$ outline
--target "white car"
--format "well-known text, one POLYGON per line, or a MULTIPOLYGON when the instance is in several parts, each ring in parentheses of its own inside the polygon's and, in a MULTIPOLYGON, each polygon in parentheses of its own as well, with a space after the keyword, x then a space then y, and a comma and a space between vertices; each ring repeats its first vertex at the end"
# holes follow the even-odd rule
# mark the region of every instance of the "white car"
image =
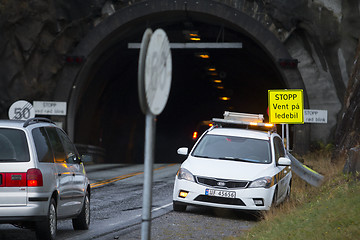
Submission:
POLYGON ((213 207, 260 211, 267 210, 285 200, 290 194, 292 174, 291 171, 291 161, 287 156, 282 139, 277 133, 270 131, 250 130, 246 129, 234 128, 212 127, 203 134, 188 154, 188 148, 178 148, 178 154, 187 155, 187 159, 183 162, 175 178, 173 193, 173 207, 174 211, 185 211, 188 205, 197 205, 213 207))

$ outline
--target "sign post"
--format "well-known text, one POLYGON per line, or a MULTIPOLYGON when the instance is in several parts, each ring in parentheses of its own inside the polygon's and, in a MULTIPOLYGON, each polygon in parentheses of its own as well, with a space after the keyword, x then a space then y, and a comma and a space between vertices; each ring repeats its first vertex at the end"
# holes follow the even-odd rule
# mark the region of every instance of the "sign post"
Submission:
POLYGON ((171 83, 172 65, 170 46, 166 33, 162 29, 158 29, 153 33, 151 29, 147 29, 143 35, 139 57, 138 72, 138 86, 140 106, 143 112, 146 116, 145 137, 144 162, 144 175, 143 198, 142 224, 141 239, 146 240, 150 239, 151 227, 152 186, 153 176, 154 149, 155 143, 155 116, 160 114, 166 105, 170 90, 171 83))

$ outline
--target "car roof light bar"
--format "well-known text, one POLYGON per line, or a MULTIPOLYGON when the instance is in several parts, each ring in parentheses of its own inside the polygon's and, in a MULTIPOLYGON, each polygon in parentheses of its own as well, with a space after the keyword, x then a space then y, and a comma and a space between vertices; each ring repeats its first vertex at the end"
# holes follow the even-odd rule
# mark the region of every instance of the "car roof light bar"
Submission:
POLYGON ((221 127, 225 126, 229 127, 240 128, 249 129, 249 128, 253 129, 269 131, 276 131, 276 127, 275 125, 270 123, 256 122, 240 121, 234 120, 230 120, 215 118, 213 118, 212 121, 217 127, 221 127))
POLYGON ((238 121, 262 123, 264 120, 263 114, 255 114, 241 113, 225 111, 224 115, 224 119, 227 120, 233 120, 238 121))
POLYGON ((229 127, 240 128, 249 129, 249 128, 258 130, 267 131, 276 131, 276 127, 274 124, 270 123, 264 123, 264 118, 262 114, 253 114, 243 113, 231 112, 225 111, 224 115, 224 119, 217 118, 213 118, 212 121, 216 127, 221 127, 225 126, 229 127))

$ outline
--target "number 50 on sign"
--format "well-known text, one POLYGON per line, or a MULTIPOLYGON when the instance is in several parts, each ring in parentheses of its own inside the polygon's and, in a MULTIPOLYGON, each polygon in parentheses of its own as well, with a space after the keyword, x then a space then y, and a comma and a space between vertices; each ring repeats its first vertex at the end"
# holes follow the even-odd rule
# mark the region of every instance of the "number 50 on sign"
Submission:
POLYGON ((269 114, 269 120, 271 123, 288 124, 303 124, 304 120, 303 93, 303 89, 294 89, 290 90, 268 90, 269 114))
POLYGON ((28 102, 24 100, 20 100, 15 102, 10 106, 8 113, 9 117, 9 119, 16 120, 27 120, 35 117, 35 111, 31 103, 28 102))

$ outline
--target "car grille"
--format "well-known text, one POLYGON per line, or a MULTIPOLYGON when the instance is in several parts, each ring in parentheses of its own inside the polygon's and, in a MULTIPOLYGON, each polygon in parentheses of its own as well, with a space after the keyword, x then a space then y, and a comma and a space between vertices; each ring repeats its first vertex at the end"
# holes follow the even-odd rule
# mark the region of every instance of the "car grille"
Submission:
POLYGON ((238 181, 221 179, 209 178, 196 176, 197 183, 208 186, 220 188, 225 188, 229 189, 236 188, 244 188, 248 185, 248 181, 238 181))
POLYGON ((241 199, 235 198, 227 198, 214 196, 200 195, 193 200, 197 201, 210 203, 223 204, 232 205, 245 206, 245 204, 241 199))

